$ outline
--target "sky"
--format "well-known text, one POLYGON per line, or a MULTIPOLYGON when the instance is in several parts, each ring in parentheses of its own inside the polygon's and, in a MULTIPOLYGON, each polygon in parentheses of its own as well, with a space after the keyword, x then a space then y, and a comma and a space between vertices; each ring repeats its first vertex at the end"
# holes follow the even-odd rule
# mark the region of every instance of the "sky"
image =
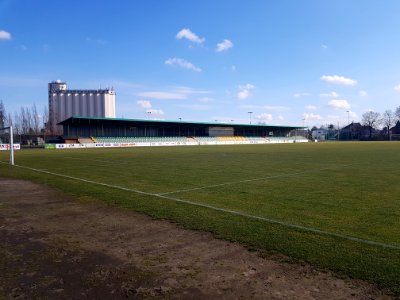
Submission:
POLYGON ((332 1, 310 0, 164 0, 121 0, 117 1, 89 0, 52 1, 48 0, 0 0, 0 95, 7 112, 13 113, 22 107, 35 105, 43 112, 48 100, 47 83, 56 80, 66 81, 69 89, 94 89, 112 87, 116 90, 116 117, 123 118, 215 122, 317 126, 331 124, 343 126, 352 121, 359 122, 363 113, 370 110, 382 112, 388 109, 395 110, 400 104, 400 0, 338 0, 332 1))

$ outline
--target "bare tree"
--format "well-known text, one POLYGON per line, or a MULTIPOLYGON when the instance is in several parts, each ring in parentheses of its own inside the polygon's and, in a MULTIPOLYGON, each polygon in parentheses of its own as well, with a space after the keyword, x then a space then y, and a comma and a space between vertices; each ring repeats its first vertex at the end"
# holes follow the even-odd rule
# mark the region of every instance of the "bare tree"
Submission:
POLYGON ((43 124, 44 132, 48 131, 49 128, 48 124, 48 120, 49 112, 47 106, 45 105, 44 107, 42 119, 43 124))
POLYGON ((32 115, 33 127, 34 134, 38 135, 40 130, 40 120, 39 115, 37 111, 36 105, 34 104, 33 103, 31 114, 32 115))
POLYGON ((20 114, 19 114, 16 112, 15 112, 13 124, 14 130, 16 135, 18 135, 22 134, 22 123, 20 114))
POLYGON ((3 102, 4 101, 0 100, 0 128, 2 128, 6 125, 7 121, 7 116, 5 108, 3 104, 3 102))
POLYGON ((13 126, 13 120, 10 112, 9 114, 8 112, 7 123, 6 125, 9 126, 13 126))
POLYGON ((21 129, 21 133, 23 134, 27 134, 29 130, 29 126, 28 122, 29 122, 26 109, 24 108, 26 107, 21 107, 20 113, 21 129))
POLYGON ((385 127, 387 131, 388 140, 391 140, 390 129, 395 123, 395 112, 394 114, 391 110, 387 110, 382 114, 381 119, 381 121, 382 123, 385 127))
POLYGON ((372 131, 379 123, 380 119, 380 115, 378 112, 368 111, 362 115, 362 121, 363 125, 368 126, 369 130, 369 139, 373 138, 372 137, 372 131))

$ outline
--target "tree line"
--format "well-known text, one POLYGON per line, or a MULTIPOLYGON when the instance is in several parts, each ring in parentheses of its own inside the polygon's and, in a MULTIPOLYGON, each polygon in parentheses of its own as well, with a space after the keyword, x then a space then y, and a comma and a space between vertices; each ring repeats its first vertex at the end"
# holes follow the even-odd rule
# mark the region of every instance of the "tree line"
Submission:
POLYGON ((39 113, 35 104, 29 107, 21 106, 19 110, 12 115, 11 113, 7 113, 4 105, 2 100, 0 100, 0 128, 12 126, 15 134, 18 135, 41 135, 46 133, 45 125, 48 121, 48 110, 46 106, 44 107, 42 115, 39 113))
POLYGON ((391 134, 390 129, 396 125, 396 123, 400 121, 400 106, 394 111, 390 110, 386 110, 382 113, 371 111, 366 112, 362 116, 362 125, 367 126, 369 130, 369 137, 371 140, 372 136, 373 130, 375 130, 382 126, 389 140, 391 139, 390 134, 391 134))

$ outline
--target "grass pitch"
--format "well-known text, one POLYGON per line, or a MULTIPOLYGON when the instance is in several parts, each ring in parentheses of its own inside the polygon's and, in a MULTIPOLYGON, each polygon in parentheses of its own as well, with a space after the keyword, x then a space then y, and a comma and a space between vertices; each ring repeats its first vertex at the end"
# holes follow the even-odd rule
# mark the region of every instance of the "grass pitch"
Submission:
MULTIPOLYGON (((302 260, 347 276, 370 280, 400 295, 400 143, 322 143, 267 145, 212 146, 61 150, 23 150, 15 152, 16 168, 0 163, 0 175, 21 178, 40 182, 78 196, 87 196, 99 199, 111 205, 146 213, 157 218, 163 218, 175 221, 188 228, 211 231, 218 237, 240 242, 257 249, 282 253, 297 261, 302 260)), ((9 153, 1 152, 0 161, 7 162, 9 153)))

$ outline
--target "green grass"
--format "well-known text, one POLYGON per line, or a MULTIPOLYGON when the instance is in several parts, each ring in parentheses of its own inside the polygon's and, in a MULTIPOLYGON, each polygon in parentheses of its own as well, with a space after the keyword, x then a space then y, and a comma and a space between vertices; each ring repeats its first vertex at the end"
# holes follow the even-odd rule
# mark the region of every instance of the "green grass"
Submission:
MULTIPOLYGON (((321 230, 326 232, 353 237, 399 247, 393 249, 311 232, 238 215, 128 191, 45 174, 0 164, 0 175, 21 178, 43 183, 74 195, 93 197, 112 205, 145 213, 154 217, 172 220, 188 228, 210 231, 219 237, 243 243, 253 248, 282 253, 295 260, 307 261, 319 267, 332 270, 339 274, 372 281, 400 296, 400 166, 400 143, 324 143, 265 145, 136 148, 66 150, 17 150, 15 158, 16 164, 88 180, 142 191, 153 194, 187 190, 167 195, 180 199, 250 215, 321 230)), ((7 152, 1 152, 0 161, 8 161, 7 152)))

